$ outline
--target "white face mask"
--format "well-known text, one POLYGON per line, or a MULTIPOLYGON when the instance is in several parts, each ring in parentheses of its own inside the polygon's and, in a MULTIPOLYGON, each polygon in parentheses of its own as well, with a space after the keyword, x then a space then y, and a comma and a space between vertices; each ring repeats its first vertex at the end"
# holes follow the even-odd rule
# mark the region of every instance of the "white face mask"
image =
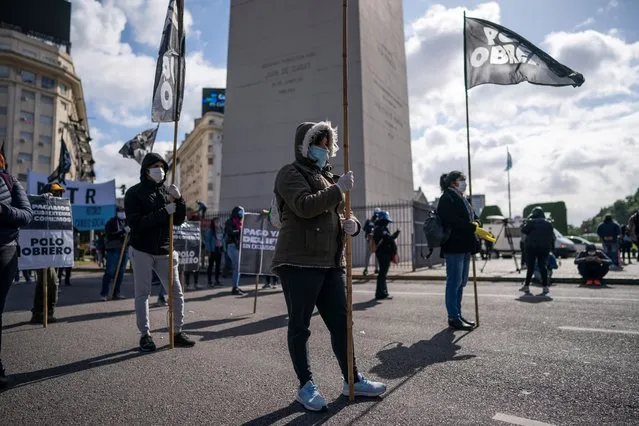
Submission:
POLYGON ((467 187, 467 182, 465 181, 459 181, 458 186, 458 190, 462 193, 464 193, 466 191, 467 187))
POLYGON ((126 219, 126 215, 125 212, 118 212, 117 214, 117 218, 121 220, 125 220, 126 219))
POLYGON ((160 167, 156 167, 154 168, 149 169, 149 175, 151 179, 152 179, 157 183, 159 183, 164 180, 165 176, 164 168, 160 167))

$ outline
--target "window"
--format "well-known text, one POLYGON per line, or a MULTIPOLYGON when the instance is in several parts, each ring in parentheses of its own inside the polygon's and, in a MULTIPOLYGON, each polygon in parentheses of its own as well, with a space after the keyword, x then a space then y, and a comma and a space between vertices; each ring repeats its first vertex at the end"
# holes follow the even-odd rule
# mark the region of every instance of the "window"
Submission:
POLYGON ((35 100, 35 93, 30 91, 22 90, 22 94, 21 99, 23 101, 30 102, 34 102, 35 100))
POLYGON ((32 160, 32 155, 28 153, 22 153, 22 152, 18 154, 17 158, 18 162, 31 162, 32 160))
POLYGON ((212 183, 208 183, 208 186, 207 187, 209 191, 212 191, 213 189, 213 185, 212 183))
POLYGON ((47 89, 51 89, 56 87, 56 80, 48 77, 43 76, 41 80, 41 87, 47 89))
POLYGON ((50 125, 49 126, 53 124, 53 117, 51 116, 44 115, 40 115, 40 124, 46 125, 50 125))
POLYGON ((9 46, 11 45, 7 42, 2 41, 1 43, 0 41, 0 50, 9 50, 11 46, 9 46))
POLYGON ((36 78, 37 78, 36 74, 30 71, 24 70, 22 70, 20 74, 23 82, 31 84, 36 84, 36 78))
POLYGON ((0 65, 0 78, 8 78, 9 76, 9 67, 5 65, 0 65))
POLYGON ((44 145, 50 145, 52 142, 52 137, 50 136, 40 135, 39 138, 39 142, 44 145))
POLYGON ((8 86, 6 85, 1 85, 0 88, 0 94, 8 94, 8 86))
POLYGON ((54 65, 58 65, 58 62, 56 58, 54 58, 46 56, 44 59, 45 61, 54 65))
POLYGON ((38 56, 36 52, 28 49, 22 49, 22 53, 28 56, 35 58, 38 56))
POLYGON ((24 111, 20 111, 20 121, 28 123, 33 123, 34 118, 34 114, 29 112, 24 111))
POLYGON ((27 132, 24 131, 20 132, 20 140, 23 140, 28 142, 32 142, 33 140, 33 133, 31 132, 27 132))
POLYGON ((68 107, 66 103, 62 102, 61 104, 64 111, 68 111, 68 107))
POLYGON ((212 153, 213 149, 212 145, 209 145, 208 148, 208 153, 212 153))
POLYGON ((5 115, 7 115, 7 107, 0 106, 0 116, 5 115))
POLYGON ((61 94, 66 95, 67 95, 68 89, 68 87, 66 85, 62 84, 59 85, 61 94))
POLYGON ((49 105, 53 105, 54 101, 54 98, 50 96, 45 95, 41 95, 40 98, 42 104, 49 105))
POLYGON ((211 157, 208 158, 208 163, 209 165, 213 165, 213 158, 211 157))
POLYGON ((39 155, 38 158, 38 163, 44 165, 49 165, 51 161, 51 157, 49 156, 39 155))
POLYGON ((6 136, 6 128, 0 128, 0 137, 2 137, 6 136))

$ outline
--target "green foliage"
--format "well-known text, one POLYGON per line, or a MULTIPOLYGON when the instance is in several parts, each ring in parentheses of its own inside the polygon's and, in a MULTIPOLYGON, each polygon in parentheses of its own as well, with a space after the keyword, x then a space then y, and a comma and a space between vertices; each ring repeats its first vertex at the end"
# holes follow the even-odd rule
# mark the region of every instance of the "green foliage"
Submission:
POLYGON ((492 216, 496 215, 503 216, 501 209, 496 205, 488 205, 483 208, 480 216, 480 220, 482 223, 486 223, 487 219, 488 216, 492 216))
POLYGON ((539 206, 543 209, 545 213, 550 214, 553 220, 553 225, 561 234, 568 235, 567 211, 566 204, 562 200, 557 202, 537 203, 527 205, 523 211, 523 217, 525 218, 529 216, 534 207, 539 206))
POLYGON ((594 233, 601 222, 603 222, 604 216, 608 213, 612 214, 614 220, 615 220, 622 225, 626 224, 631 215, 639 210, 639 187, 634 195, 628 196, 624 199, 615 201, 612 205, 602 208, 597 215, 590 219, 583 221, 580 227, 582 233, 594 233))

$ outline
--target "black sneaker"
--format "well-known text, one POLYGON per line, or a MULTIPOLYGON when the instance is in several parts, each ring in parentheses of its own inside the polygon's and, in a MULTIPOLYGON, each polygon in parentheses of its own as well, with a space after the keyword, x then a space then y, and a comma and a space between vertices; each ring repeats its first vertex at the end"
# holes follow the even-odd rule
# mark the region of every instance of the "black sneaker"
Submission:
POLYGON ((34 315, 32 315, 32 316, 29 322, 31 323, 29 324, 41 324, 43 323, 43 319, 42 316, 34 315))
POLYGON ((151 336, 149 335, 144 335, 140 340, 140 350, 143 352, 152 352, 156 350, 156 346, 151 336))
POLYGON ((215 286, 218 287, 224 286, 223 285, 219 280, 215 282, 215 286))
POLYGON ((163 306, 167 306, 168 304, 165 298, 163 297, 158 297, 157 304, 163 306))
POLYGON ((246 292, 245 292, 239 288, 233 288, 232 291, 232 295, 238 295, 242 296, 246 295, 246 292))
POLYGON ((194 346, 196 342, 190 339, 184 332, 181 332, 174 335, 174 344, 175 346, 186 347, 192 347, 194 346))

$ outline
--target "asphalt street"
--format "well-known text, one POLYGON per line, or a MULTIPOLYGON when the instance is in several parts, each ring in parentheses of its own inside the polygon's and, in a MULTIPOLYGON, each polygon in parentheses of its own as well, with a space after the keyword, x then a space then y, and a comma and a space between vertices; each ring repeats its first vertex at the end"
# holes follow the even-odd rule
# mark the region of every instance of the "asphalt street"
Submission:
MULTIPOLYGON (((310 348, 315 381, 331 404, 325 413, 306 413, 294 400, 297 384, 286 345, 286 309, 281 290, 259 290, 257 314, 253 315, 253 297, 231 297, 229 287, 186 292, 186 331, 199 343, 193 348, 169 350, 165 307, 154 307, 150 314, 158 351, 151 354, 139 354, 132 299, 104 302, 98 300, 100 274, 75 274, 71 287, 62 287, 56 322, 46 328, 28 323, 34 286, 27 283, 12 287, 3 320, 3 361, 16 386, 0 394, 0 423, 4 425, 113 425, 117 424, 252 425, 280 424, 445 425, 519 424, 524 425, 639 425, 639 286, 616 286, 599 290, 564 284, 551 288, 551 298, 535 297, 521 298, 514 283, 479 283, 480 327, 472 332, 451 332, 446 327, 442 282, 393 282, 389 287, 394 299, 376 303, 373 283, 354 284, 354 339, 359 371, 390 386, 384 398, 356 400, 353 404, 341 395, 341 379, 328 334, 318 314, 313 318, 310 348)), ((464 300, 464 317, 475 316, 471 285, 464 300)), ((122 293, 132 296, 131 276, 127 276, 122 293)))

